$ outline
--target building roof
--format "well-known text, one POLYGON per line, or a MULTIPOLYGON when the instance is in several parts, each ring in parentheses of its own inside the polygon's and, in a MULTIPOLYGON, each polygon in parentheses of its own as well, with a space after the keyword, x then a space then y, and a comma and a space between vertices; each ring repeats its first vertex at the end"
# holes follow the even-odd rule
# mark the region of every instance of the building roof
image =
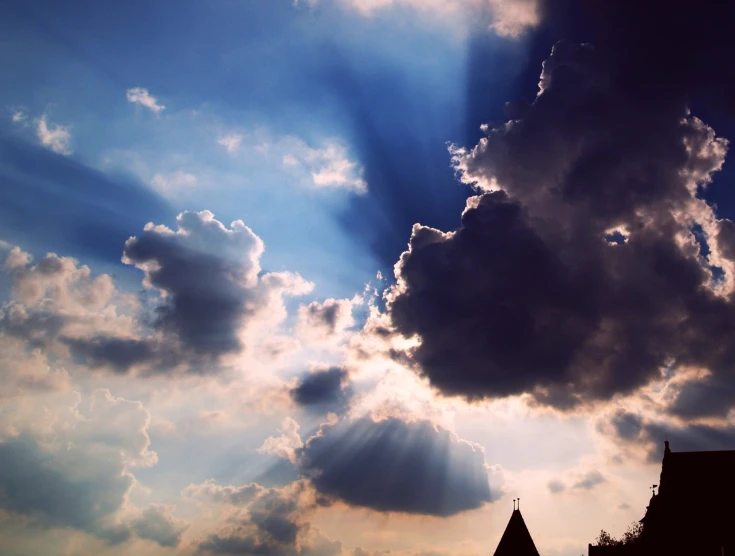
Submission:
POLYGON ((722 499, 723 494, 732 492, 735 487, 735 450, 723 451, 676 452, 670 450, 667 441, 662 467, 660 482, 659 494, 666 496, 675 494, 677 498, 683 497, 699 499, 704 501, 712 497, 722 499))
POLYGON ((509 522, 503 534, 496 550, 493 556, 539 556, 533 540, 522 516, 519 509, 515 509, 512 514, 509 522))

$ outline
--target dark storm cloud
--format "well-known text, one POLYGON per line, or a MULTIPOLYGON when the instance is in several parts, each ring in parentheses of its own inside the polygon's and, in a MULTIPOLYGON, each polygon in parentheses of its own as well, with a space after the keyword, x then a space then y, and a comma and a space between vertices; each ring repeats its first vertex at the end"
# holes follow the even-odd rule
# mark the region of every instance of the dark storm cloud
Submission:
POLYGON ((728 62, 735 54, 735 38, 731 30, 735 27, 735 10, 731 3, 714 0, 670 2, 666 0, 650 0, 643 3, 630 0, 611 2, 604 0, 542 0, 540 4, 543 15, 551 26, 568 35, 584 36, 600 46, 608 63, 614 64, 616 77, 633 91, 641 94, 648 89, 670 96, 692 93, 703 95, 704 99, 719 101, 731 109, 735 95, 735 67, 728 62))
POLYGON ((376 422, 368 417, 353 421, 345 421, 323 426, 318 434, 309 439, 300 454, 300 465, 319 493, 356 506, 361 506, 384 512, 400 512, 441 516, 448 516, 464 511, 478 508, 498 497, 498 493, 490 491, 488 473, 481 450, 426 421, 410 423, 394 418, 376 422))
POLYGON ((299 405, 310 407, 328 406, 333 407, 340 406, 346 402, 350 395, 349 387, 346 385, 347 373, 343 368, 333 367, 328 369, 313 371, 303 376, 300 381, 290 392, 291 398, 299 405))
POLYGON ((707 220, 706 209, 691 193, 721 166, 727 146, 704 123, 689 115, 684 97, 662 90, 657 96, 633 94, 610 61, 592 46, 560 42, 544 64, 538 98, 523 111, 524 118, 488 128, 486 136, 472 151, 453 151, 460 176, 486 193, 468 203, 459 228, 449 235, 418 224, 396 269, 398 285, 389 296, 388 308, 394 327, 405 336, 419 335, 422 343, 410 354, 422 373, 443 393, 470 399, 532 393, 538 402, 564 407, 632 391, 656 376, 661 367, 670 363, 702 365, 727 374, 735 363, 735 351, 723 340, 735 334, 735 305, 709 288, 712 276, 691 231, 693 222, 707 220), (612 246, 605 238, 616 228, 622 229, 626 241, 612 246))

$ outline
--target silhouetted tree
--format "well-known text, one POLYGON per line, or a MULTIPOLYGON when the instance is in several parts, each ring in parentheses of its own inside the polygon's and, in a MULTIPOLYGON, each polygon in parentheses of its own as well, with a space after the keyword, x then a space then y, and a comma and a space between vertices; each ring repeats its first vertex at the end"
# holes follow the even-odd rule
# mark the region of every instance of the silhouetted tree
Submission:
POLYGON ((635 521, 631 523, 621 539, 623 545, 631 545, 637 542, 641 535, 643 529, 643 525, 639 521, 635 521))
POLYGON ((620 539, 617 539, 604 530, 602 530, 596 540, 596 546, 628 546, 636 543, 640 537, 643 526, 639 521, 635 521, 629 525, 626 531, 620 539))
POLYGON ((596 540, 596 546, 616 546, 621 544, 621 542, 613 537, 607 532, 605 530, 601 530, 600 534, 596 540))

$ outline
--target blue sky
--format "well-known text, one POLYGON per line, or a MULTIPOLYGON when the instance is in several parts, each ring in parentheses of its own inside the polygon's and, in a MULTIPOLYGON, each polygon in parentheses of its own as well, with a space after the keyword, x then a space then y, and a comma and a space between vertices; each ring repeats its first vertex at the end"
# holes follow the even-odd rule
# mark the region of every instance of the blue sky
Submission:
MULTIPOLYGON (((534 0, 358 0, 78 1, 0 2, 0 205, 1 368, 11 385, 0 399, 0 452, 19 466, 0 467, 0 489, 29 480, 29 490, 13 489, 0 526, 1 550, 10 554, 192 554, 259 553, 325 556, 468 554, 493 550, 509 516, 510 499, 521 496, 530 529, 543 555, 576 556, 603 526, 618 534, 645 509, 648 484, 658 479, 656 434, 666 429, 686 446, 712 447, 690 427, 710 427, 728 439, 735 426, 726 399, 722 415, 683 413, 693 383, 718 389, 727 361, 718 346, 714 316, 729 311, 734 265, 726 242, 735 208, 726 153, 733 122, 701 91, 689 97, 692 114, 647 111, 613 87, 595 113, 587 93, 602 85, 584 47, 550 49, 559 38, 579 43, 598 37, 578 16, 556 28, 534 0), (635 351, 628 341, 681 316, 673 275, 696 276, 715 266, 725 278, 692 302, 687 349, 658 344, 635 351), (681 260, 651 263, 649 228, 669 235, 681 260), (585 257, 586 234, 620 231, 619 260, 601 240, 585 257), (633 298, 651 300, 651 323, 637 324, 633 298), (693 225, 707 247, 704 260, 691 250, 693 225), (37 502, 33 478, 59 496, 37 502), (617 305, 597 299, 607 292, 633 292, 617 305), (64 513, 65 495, 86 502, 64 513), (545 59, 546 91, 536 96, 545 59), (656 302, 655 290, 670 292, 670 302, 656 302), (665 142, 673 130, 683 135, 679 145, 665 142), (646 130, 631 131, 638 115, 646 130)), ((596 62, 614 83, 618 62, 614 55, 596 62)))

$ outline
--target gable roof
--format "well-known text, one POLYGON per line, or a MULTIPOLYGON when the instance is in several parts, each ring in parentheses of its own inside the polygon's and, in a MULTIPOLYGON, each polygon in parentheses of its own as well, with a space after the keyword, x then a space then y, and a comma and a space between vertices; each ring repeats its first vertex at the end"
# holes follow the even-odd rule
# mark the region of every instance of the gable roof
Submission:
POLYGON ((493 556, 539 556, 533 540, 522 516, 519 509, 515 509, 512 514, 509 522, 503 534, 496 550, 493 556))

